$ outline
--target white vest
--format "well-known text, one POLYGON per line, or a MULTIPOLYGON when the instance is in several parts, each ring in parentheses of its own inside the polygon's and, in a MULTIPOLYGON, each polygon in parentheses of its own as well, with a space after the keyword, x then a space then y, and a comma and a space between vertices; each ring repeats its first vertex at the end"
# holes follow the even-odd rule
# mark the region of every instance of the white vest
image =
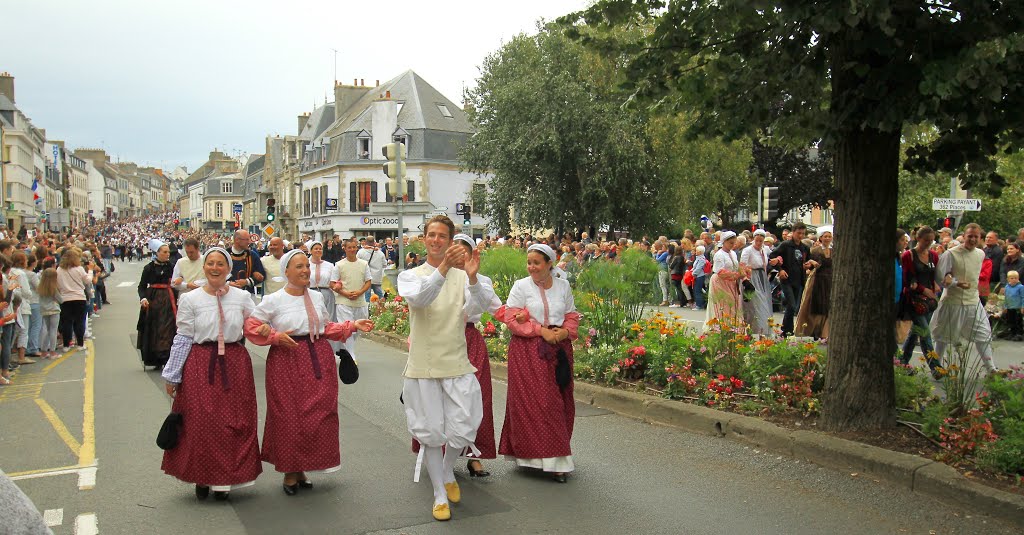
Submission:
POLYGON ((264 295, 269 295, 279 290, 285 286, 287 281, 283 280, 274 282, 273 278, 278 277, 283 279, 284 275, 281 271, 280 265, 281 259, 275 258, 271 253, 260 258, 266 272, 266 276, 264 284, 264 295))
MULTIPOLYGON (((466 342, 464 309, 465 303, 465 293, 468 277, 462 269, 450 268, 441 291, 428 308, 410 307, 410 336, 411 344, 408 360, 402 376, 415 379, 457 377, 477 371, 469 362, 466 342)), ((425 264, 414 269, 413 273, 422 278, 430 276, 435 269, 425 264)))
POLYGON ((978 286, 982 264, 985 258, 984 252, 979 247, 969 251, 962 245, 949 250, 952 262, 951 271, 953 278, 960 282, 966 282, 970 284, 969 289, 961 289, 954 284, 943 291, 941 301, 963 306, 978 305, 980 301, 978 286))
MULTIPOLYGON (((359 259, 353 262, 344 258, 335 264, 335 269, 342 284, 342 291, 356 291, 364 285, 367 279, 365 278, 367 266, 366 261, 359 259)), ((361 294, 357 299, 349 299, 339 294, 336 294, 336 304, 352 307, 367 307, 368 304, 361 294)))
POLYGON ((183 280, 183 286, 186 286, 186 293, 187 291, 187 285, 204 275, 202 257, 194 261, 190 260, 187 256, 177 260, 177 265, 179 273, 183 280))

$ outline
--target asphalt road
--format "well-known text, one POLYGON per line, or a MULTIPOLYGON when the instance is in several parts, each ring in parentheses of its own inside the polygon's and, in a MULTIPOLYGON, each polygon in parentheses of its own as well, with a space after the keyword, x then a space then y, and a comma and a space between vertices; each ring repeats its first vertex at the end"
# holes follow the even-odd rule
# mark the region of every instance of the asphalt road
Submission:
MULTIPOLYGON (((138 315, 134 286, 143 266, 122 263, 109 281, 110 305, 94 323, 95 340, 89 352, 75 353, 46 370, 47 363, 32 364, 16 377, 17 387, 0 388, 0 465, 50 519, 56 534, 245 533, 654 533, 658 534, 749 533, 1020 533, 1016 527, 869 478, 838 472, 726 441, 642 423, 590 406, 579 406, 573 444, 577 470, 565 486, 501 460, 487 461, 492 477, 470 480, 463 465, 456 469, 463 491, 463 502, 454 506, 452 522, 438 523, 430 518, 431 492, 428 482, 412 483, 414 460, 398 399, 404 355, 390 348, 362 341, 357 351, 362 376, 356 385, 340 385, 342 472, 312 476, 316 488, 288 498, 280 491, 281 478, 267 464, 256 486, 233 492, 228 502, 196 502, 192 487, 160 472, 161 454, 153 439, 170 405, 157 372, 143 371, 136 351, 128 343, 138 315)), ((251 346, 261 417, 265 409, 264 387, 265 350, 251 346)), ((505 385, 494 384, 496 424, 500 427, 504 413, 505 385)))

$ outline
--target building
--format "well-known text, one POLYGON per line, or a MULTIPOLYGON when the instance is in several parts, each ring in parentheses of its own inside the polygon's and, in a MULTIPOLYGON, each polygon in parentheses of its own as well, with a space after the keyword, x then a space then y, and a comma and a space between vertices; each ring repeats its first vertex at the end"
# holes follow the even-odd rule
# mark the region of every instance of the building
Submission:
POLYGON ((89 189, 92 193, 89 202, 94 217, 110 220, 128 216, 130 212, 130 188, 128 178, 123 174, 118 166, 111 163, 109 155, 102 149, 81 148, 75 150, 73 154, 77 157, 89 162, 102 178, 102 191, 99 187, 98 180, 94 178, 89 189), (102 206, 99 206, 98 202, 102 202, 102 206), (98 201, 97 196, 103 200, 98 201))
POLYGON ((244 168, 244 175, 241 192, 243 208, 241 219, 242 227, 247 229, 251 232, 260 233, 265 224, 266 204, 267 199, 271 197, 273 193, 269 186, 265 187, 264 181, 265 163, 265 155, 261 154, 249 155, 244 168))
MULTIPOLYGON (((383 84, 370 87, 360 84, 335 86, 335 102, 316 109, 305 121, 300 116, 297 146, 304 144, 297 174, 302 187, 298 197, 297 217, 300 234, 321 238, 333 235, 373 235, 379 238, 397 235, 397 217, 372 215, 369 204, 393 200, 382 164, 385 160, 380 149, 386 144, 401 140, 408 147, 407 174, 408 201, 428 201, 441 213, 454 213, 455 203, 469 202, 474 188, 485 188, 486 178, 460 170, 458 155, 460 148, 474 131, 464 111, 449 100, 413 71, 409 70, 383 84), (333 122, 324 127, 333 110, 333 122)), ((482 236, 490 222, 475 213, 468 231, 482 236)), ((407 233, 419 232, 427 216, 407 217, 404 221, 407 233)))
POLYGON ((23 226, 37 228, 41 223, 43 203, 36 203, 35 195, 43 193, 44 174, 47 166, 43 151, 46 140, 45 131, 34 126, 31 121, 15 104, 15 92, 14 77, 6 72, 0 74, 0 163, 0 175, 3 216, 0 220, 12 229, 20 230, 23 226))
POLYGON ((185 187, 188 198, 188 225, 195 229, 230 231, 234 230, 236 221, 240 222, 241 213, 236 220, 234 205, 242 206, 242 193, 244 178, 241 167, 238 161, 215 149, 210 153, 207 161, 186 178, 185 187))

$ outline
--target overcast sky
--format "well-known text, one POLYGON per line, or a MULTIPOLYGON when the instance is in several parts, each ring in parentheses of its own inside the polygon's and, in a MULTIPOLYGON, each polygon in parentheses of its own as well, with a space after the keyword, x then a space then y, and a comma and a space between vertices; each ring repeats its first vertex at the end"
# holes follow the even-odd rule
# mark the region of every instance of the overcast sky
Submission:
POLYGON ((337 48, 337 78, 344 84, 361 77, 369 85, 412 69, 458 105, 463 85, 473 87, 483 59, 519 32, 533 33, 538 18, 552 19, 588 5, 588 0, 518 0, 510 3, 457 0, 330 1, 206 0, 143 1, 135 0, 0 0, 0 69, 15 76, 16 105, 53 139, 63 139, 72 147, 103 147, 115 158, 171 169, 183 164, 193 171, 215 147, 232 154, 263 153, 265 135, 296 133, 296 116, 333 97, 334 52, 337 48))

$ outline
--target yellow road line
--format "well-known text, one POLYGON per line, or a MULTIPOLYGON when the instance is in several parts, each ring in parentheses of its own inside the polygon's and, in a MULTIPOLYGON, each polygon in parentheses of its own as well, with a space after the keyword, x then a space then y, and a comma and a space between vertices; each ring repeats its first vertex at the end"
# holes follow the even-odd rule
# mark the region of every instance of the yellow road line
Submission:
POLYGON ((51 406, 43 398, 36 398, 35 401, 42 411, 47 419, 58 435, 75 455, 80 455, 81 445, 70 432, 51 406))
POLYGON ((95 460, 96 453, 95 442, 95 417, 94 413, 95 403, 94 383, 95 367, 95 348, 91 340, 86 343, 87 353, 85 372, 83 416, 83 438, 81 447, 79 451, 79 466, 91 465, 95 460))
POLYGON ((75 473, 83 467, 76 465, 71 465, 62 467, 39 469, 6 474, 12 479, 23 478, 26 476, 30 476, 42 474, 57 473, 75 473))
POLYGON ((42 373, 47 373, 51 370, 58 365, 63 362, 73 354, 71 353, 65 353, 64 355, 50 363, 42 369, 42 373))

